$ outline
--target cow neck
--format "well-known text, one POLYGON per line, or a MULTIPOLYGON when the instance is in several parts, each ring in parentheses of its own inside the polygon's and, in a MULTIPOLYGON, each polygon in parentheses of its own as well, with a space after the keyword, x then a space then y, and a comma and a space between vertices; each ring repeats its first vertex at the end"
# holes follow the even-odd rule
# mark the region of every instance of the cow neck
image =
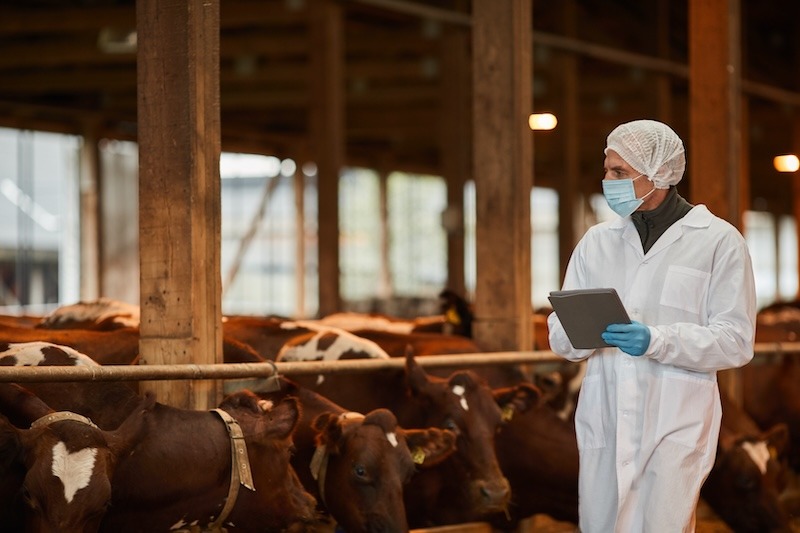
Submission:
POLYGON ((231 441, 231 482, 225 504, 220 514, 215 521, 208 526, 207 530, 212 531, 222 530, 221 526, 232 510, 236 502, 240 484, 255 492, 244 435, 238 422, 228 413, 221 409, 212 409, 224 422, 231 441))
POLYGON ((60 411, 58 412, 50 413, 36 420, 31 424, 30 428, 34 429, 38 427, 45 427, 55 422, 69 420, 79 422, 92 427, 97 429, 97 427, 89 418, 69 411, 60 411))

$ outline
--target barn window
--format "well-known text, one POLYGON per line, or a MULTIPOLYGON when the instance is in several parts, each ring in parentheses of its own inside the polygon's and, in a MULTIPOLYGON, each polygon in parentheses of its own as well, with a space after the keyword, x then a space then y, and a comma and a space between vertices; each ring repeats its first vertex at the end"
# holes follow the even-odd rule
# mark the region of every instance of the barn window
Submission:
POLYGON ((0 305, 3 312, 43 313, 57 306, 59 302, 77 300, 79 289, 79 268, 80 262, 79 243, 78 198, 80 137, 0 128, 0 305))
MULTIPOLYGON (((560 289, 558 257, 558 196, 556 190, 540 187, 533 187, 530 197, 531 205, 531 255, 532 285, 531 304, 534 309, 549 305, 547 297, 550 291, 560 289)), ((474 181, 468 181, 465 187, 464 196, 465 226, 465 282, 468 293, 474 295, 476 283, 476 206, 474 181)))
POLYGON ((289 316, 305 316, 316 312, 316 282, 309 279, 316 276, 316 259, 313 242, 307 237, 315 231, 316 211, 315 173, 306 167, 299 169, 294 161, 269 156, 223 153, 220 160, 222 233, 221 262, 223 289, 223 314, 275 314, 289 316))
POLYGON ((441 214, 446 204, 446 188, 442 178, 395 172, 383 177, 373 170, 359 169, 347 169, 342 175, 340 182, 340 256, 342 296, 348 308, 365 311, 382 311, 400 314, 418 314, 427 310, 403 308, 403 302, 415 305, 418 300, 433 301, 446 284, 446 236, 441 224, 441 214))
POLYGON ((381 294, 386 295, 386 287, 381 288, 381 216, 379 207, 380 197, 380 179, 377 173, 371 170, 359 168, 349 168, 342 173, 339 184, 340 250, 341 296, 350 306, 381 294))
POLYGON ((445 181, 439 177, 395 172, 388 176, 388 209, 390 240, 390 263, 391 277, 395 293, 400 296, 435 298, 447 283, 447 251, 446 232, 441 223, 441 216, 447 204, 447 193, 445 181))
POLYGON ((751 255, 756 285, 757 302, 759 309, 777 300, 794 300, 797 292, 797 247, 795 223, 792 217, 786 215, 777 217, 769 213, 760 211, 746 211, 744 217, 744 233, 751 255))

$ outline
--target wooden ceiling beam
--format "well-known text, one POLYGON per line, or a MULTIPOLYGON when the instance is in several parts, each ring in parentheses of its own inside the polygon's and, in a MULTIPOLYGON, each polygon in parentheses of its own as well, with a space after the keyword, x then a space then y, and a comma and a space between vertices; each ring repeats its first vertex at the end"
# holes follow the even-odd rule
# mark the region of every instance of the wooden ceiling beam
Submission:
MULTIPOLYGON (((29 8, 5 7, 0 21, 0 34, 12 35, 80 32, 98 30, 104 27, 127 28, 135 29, 135 6, 132 1, 130 5, 125 6, 59 7, 50 7, 44 9, 33 7, 29 8)), ((227 2, 221 6, 220 23, 222 29, 252 26, 256 24, 266 24, 278 26, 301 22, 305 19, 304 10, 287 9, 285 0, 239 0, 235 2, 227 2)))

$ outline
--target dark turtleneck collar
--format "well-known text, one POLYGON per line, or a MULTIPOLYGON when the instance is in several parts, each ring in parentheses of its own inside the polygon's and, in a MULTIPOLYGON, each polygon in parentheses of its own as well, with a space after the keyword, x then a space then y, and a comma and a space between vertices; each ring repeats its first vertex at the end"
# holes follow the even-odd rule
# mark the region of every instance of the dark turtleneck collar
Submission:
POLYGON ((682 218, 694 207, 678 194, 676 187, 670 187, 667 195, 658 207, 649 211, 637 211, 632 214, 631 218, 640 236, 644 252, 646 254, 660 236, 673 224, 682 218))

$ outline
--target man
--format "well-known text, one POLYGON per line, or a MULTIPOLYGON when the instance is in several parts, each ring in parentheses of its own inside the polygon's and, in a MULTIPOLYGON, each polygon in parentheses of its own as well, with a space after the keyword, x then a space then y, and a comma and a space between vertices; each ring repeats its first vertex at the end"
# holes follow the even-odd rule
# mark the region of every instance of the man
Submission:
POLYGON ((581 532, 694 532, 695 510, 701 487, 713 465, 722 415, 716 371, 746 365, 753 356, 756 305, 752 264, 745 241, 736 228, 711 213, 704 205, 691 206, 675 189, 685 170, 684 143, 666 124, 646 119, 618 125, 608 136, 605 154, 603 188, 608 204, 620 217, 590 228, 574 250, 565 275, 564 289, 613 287, 618 292, 633 323, 609 325, 602 337, 612 347, 590 350, 573 349, 555 312, 547 318, 551 350, 572 361, 588 360, 575 418, 580 455, 579 506, 581 532))

